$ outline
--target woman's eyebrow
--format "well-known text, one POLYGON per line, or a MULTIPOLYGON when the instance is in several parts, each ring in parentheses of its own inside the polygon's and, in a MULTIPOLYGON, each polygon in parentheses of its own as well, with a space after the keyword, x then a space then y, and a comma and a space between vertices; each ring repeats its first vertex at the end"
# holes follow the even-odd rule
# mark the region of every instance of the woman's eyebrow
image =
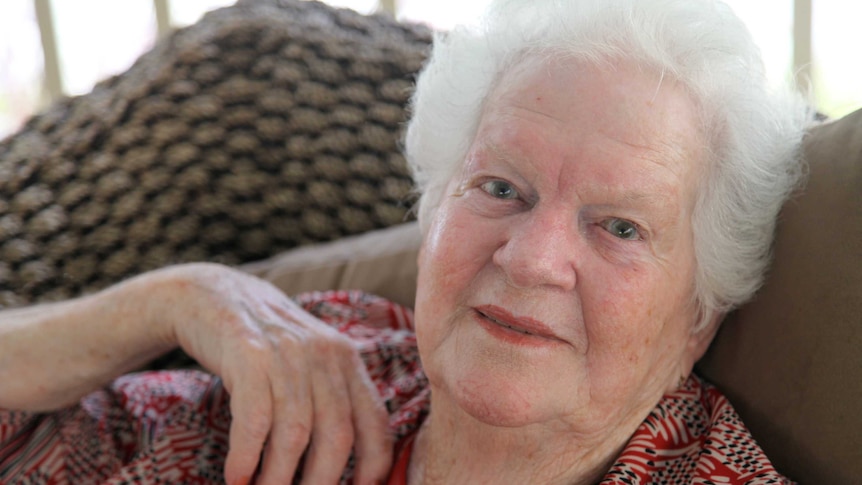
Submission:
POLYGON ((498 159, 506 163, 511 166, 516 166, 523 165, 525 161, 524 158, 513 153, 512 150, 505 147, 493 141, 481 141, 481 147, 491 153, 498 159))
POLYGON ((525 156, 519 153, 517 146, 507 146, 507 144, 502 144, 495 140, 483 140, 480 144, 480 150, 491 154, 495 161, 503 164, 510 169, 519 174, 519 176, 531 182, 534 182, 540 168, 536 166, 536 162, 530 157, 525 156))
MULTIPOLYGON (((594 187, 589 190, 594 193, 600 193, 607 200, 616 201, 611 204, 602 204, 609 206, 614 205, 622 207, 643 206, 657 210, 670 209, 672 204, 672 199, 667 195, 673 192, 674 188, 673 184, 657 180, 644 178, 643 184, 647 189, 597 182, 594 187)), ((518 154, 517 150, 495 141, 485 139, 479 143, 480 150, 491 154, 497 162, 501 162, 513 169, 523 170, 524 165, 533 165, 527 158, 518 154)))

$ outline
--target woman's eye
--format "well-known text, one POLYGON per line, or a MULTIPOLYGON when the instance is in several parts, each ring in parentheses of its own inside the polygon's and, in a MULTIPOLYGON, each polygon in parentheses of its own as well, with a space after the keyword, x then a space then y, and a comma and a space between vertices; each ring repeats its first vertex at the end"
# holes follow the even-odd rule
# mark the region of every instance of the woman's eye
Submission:
POLYGON ((519 195, 516 189, 510 183, 500 180, 492 180, 481 185, 481 189, 496 198, 505 199, 517 199, 519 195))
POLYGON ((629 221, 622 219, 613 218, 604 221, 602 224, 605 230, 606 230, 614 236, 621 239, 628 240, 639 240, 641 237, 637 225, 629 221))

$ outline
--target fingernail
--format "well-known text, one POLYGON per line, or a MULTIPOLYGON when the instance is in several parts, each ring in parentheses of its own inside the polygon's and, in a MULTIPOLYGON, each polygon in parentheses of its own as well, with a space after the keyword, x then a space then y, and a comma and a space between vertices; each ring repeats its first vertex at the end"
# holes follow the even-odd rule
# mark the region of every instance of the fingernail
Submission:
POLYGON ((232 485, 248 485, 251 481, 251 476, 241 476, 243 477, 239 477, 234 481, 233 481, 232 485))

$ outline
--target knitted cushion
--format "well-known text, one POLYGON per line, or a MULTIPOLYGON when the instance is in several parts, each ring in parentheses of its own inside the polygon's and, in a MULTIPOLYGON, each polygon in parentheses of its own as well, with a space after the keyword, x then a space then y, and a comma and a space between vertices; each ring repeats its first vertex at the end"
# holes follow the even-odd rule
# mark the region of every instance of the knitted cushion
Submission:
POLYGON ((406 116, 404 108, 431 37, 427 27, 401 24, 385 16, 368 16, 300 0, 254 0, 209 13, 199 23, 169 36, 122 74, 98 84, 90 94, 62 101, 30 120, 21 131, 0 143, 0 308, 69 297, 100 289, 125 277, 173 263, 193 261, 215 261, 234 264, 260 259, 292 247, 362 232, 404 221, 412 182, 397 143, 406 116))

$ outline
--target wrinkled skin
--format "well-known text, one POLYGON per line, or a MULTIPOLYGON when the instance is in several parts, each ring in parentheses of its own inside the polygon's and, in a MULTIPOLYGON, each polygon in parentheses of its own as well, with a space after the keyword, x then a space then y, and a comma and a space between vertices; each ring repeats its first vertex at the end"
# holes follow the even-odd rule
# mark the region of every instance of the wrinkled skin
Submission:
POLYGON ((175 325, 176 339, 185 350, 222 378, 231 398, 230 407, 234 418, 230 431, 230 450, 225 470, 228 483, 244 483, 255 469, 262 449, 264 458, 256 484, 289 483, 307 446, 302 483, 337 483, 354 444, 358 458, 357 483, 372 483, 385 477, 390 464, 391 446, 387 433, 386 411, 352 341, 304 311, 277 289, 262 280, 216 267, 203 267, 172 285, 178 289, 176 299, 196 303, 192 305, 178 305, 186 315, 173 315, 179 321, 208 323, 196 325, 175 325))
POLYGON ((424 427, 417 448, 434 456, 451 456, 482 448, 482 456, 467 469, 457 469, 458 461, 432 460, 413 476, 441 482, 471 476, 471 482, 541 483, 594 481, 665 392, 675 389, 711 341, 715 324, 694 332, 698 315, 693 295, 695 263, 691 218, 705 158, 695 106, 683 87, 650 71, 623 64, 602 67, 561 60, 549 63, 528 62, 505 74, 486 103, 478 130, 462 169, 449 184, 428 230, 419 259, 420 273, 416 308, 417 336, 424 367, 432 385, 431 425, 424 427), (439 446, 446 434, 460 436, 464 448, 439 446), (506 469, 528 473, 517 478, 504 476, 506 469), (482 469, 485 475, 468 475, 482 469))

